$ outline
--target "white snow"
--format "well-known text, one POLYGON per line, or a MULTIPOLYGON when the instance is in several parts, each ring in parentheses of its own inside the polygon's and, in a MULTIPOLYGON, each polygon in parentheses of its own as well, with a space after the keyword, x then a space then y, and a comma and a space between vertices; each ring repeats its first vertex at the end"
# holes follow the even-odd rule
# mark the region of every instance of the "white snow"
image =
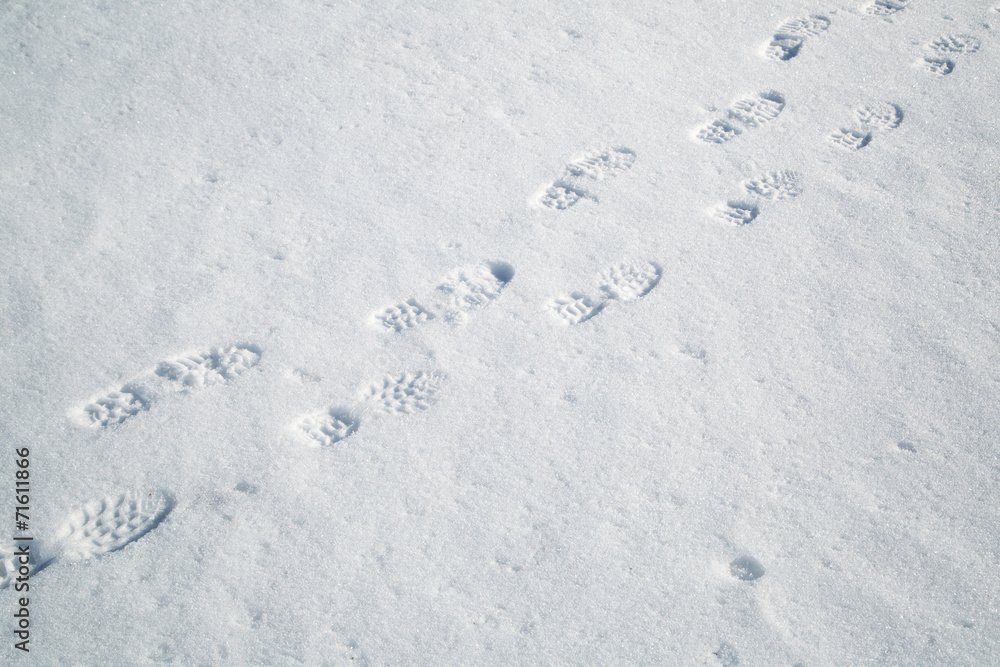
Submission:
MULTIPOLYGON (((42 550, 30 580, 31 654, 22 656, 9 633, 0 663, 105 665, 184 664, 1000 665, 1000 252, 1000 11, 995 0, 624 2, 347 3, 77 2, 9 2, 0 13, 0 267, 0 434, 5 445, 0 502, 14 537, 15 449, 30 447, 31 533, 42 550)), ((12 546, 0 542, 0 576, 12 573, 12 546)), ((5 587, 1 607, 12 614, 20 594, 5 587)))

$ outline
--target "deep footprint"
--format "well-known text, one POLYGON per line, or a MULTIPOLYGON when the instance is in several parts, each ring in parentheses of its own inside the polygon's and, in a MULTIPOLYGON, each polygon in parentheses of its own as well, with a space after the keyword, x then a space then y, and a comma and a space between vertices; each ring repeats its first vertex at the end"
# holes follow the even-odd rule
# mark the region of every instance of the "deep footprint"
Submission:
POLYGON ((931 73, 943 76, 953 73, 955 65, 954 61, 944 58, 925 56, 921 62, 923 68, 931 73))

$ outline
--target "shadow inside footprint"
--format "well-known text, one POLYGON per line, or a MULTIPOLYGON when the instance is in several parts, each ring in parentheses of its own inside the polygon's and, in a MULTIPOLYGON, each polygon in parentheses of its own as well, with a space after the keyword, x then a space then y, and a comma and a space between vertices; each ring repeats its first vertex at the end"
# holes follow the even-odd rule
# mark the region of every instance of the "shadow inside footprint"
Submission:
POLYGON ((514 278, 515 270, 513 266, 505 262, 489 262, 488 266, 493 276, 501 283, 507 284, 514 278))
POLYGON ((760 578, 765 574, 765 570, 762 564, 754 558, 748 555, 744 555, 737 558, 730 563, 730 573, 736 578, 742 581, 752 581, 760 578))

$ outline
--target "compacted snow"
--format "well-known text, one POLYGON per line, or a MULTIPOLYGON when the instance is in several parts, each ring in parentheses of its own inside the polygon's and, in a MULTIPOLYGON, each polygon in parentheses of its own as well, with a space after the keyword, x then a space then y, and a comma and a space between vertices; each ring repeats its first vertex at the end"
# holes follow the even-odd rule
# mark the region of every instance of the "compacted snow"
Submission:
MULTIPOLYGON (((387 3, 317 2, 88 2, 9 2, 1 9, 0 432, 6 445, 1 498, 9 537, 32 535, 30 655, 14 649, 15 586, 0 591, 10 631, 1 659, 36 664, 193 664, 1000 665, 1000 406, 1000 11, 995 0, 768 1, 387 3), (30 448, 30 528, 15 529, 15 449, 30 448)), ((18 576, 14 541, 0 545, 1 584, 18 576)))

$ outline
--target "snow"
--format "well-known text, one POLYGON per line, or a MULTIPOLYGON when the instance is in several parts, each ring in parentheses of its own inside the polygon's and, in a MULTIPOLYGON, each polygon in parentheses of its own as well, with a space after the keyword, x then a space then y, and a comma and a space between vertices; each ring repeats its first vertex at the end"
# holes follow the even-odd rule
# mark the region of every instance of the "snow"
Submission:
MULTIPOLYGON (((998 452, 1000 361, 999 9, 994 0, 671 2, 312 3, 105 3, 13 2, 0 19, 3 52, 0 140, 0 433, 8 446, 0 503, 14 508, 14 449, 31 448, 31 531, 43 552, 31 580, 31 655, 1 649, 33 664, 455 664, 898 665, 1000 663, 1000 462, 998 452)), ((19 596, 8 586, 0 595, 11 614, 19 596)))

